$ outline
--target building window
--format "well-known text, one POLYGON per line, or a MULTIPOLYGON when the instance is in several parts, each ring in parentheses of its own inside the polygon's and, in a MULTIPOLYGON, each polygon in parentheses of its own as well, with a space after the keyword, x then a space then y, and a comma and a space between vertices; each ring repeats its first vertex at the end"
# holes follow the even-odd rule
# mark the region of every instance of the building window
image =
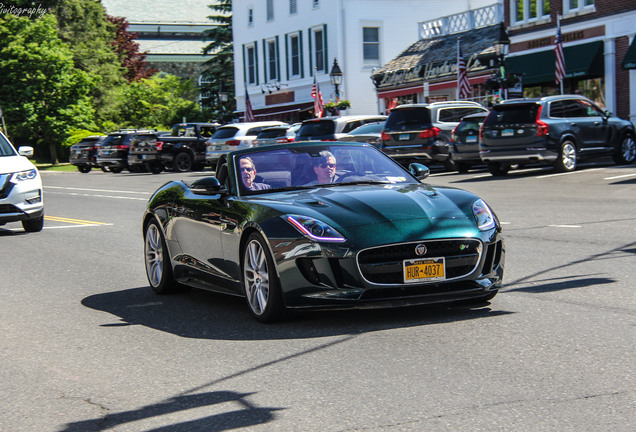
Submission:
POLYGON ((322 29, 318 30, 314 30, 313 34, 314 38, 314 67, 319 71, 325 71, 325 61, 324 57, 325 53, 324 38, 324 33, 322 29))
POLYGON ((376 66, 380 66, 380 52, 379 27, 363 27, 363 58, 365 66, 369 65, 376 66))
POLYGON ((271 81, 272 80, 277 80, 278 76, 277 72, 278 66, 277 45, 275 40, 271 40, 266 42, 267 68, 267 79, 271 81))
POLYGON ((256 84, 256 51, 254 46, 246 46, 246 52, 247 80, 248 84, 256 84))
MULTIPOLYGON (((511 7, 513 22, 517 24, 535 21, 539 19, 548 18, 550 17, 550 0, 512 0, 512 9, 511 7)), ((573 2, 577 0, 569 0, 573 2)))
POLYGON ((319 7, 320 5, 320 1, 318 0, 313 0, 313 7, 314 9, 319 7))
POLYGON ((248 26, 251 27, 253 26, 253 10, 254 9, 250 8, 248 10, 248 26))
POLYGON ((289 0, 289 11, 290 15, 294 15, 297 14, 297 1, 295 0, 289 0))
POLYGON ((273 0, 267 0, 266 6, 267 12, 266 10, 267 17, 267 21, 273 21, 274 17, 274 13, 273 0))
POLYGON ((300 57, 301 59, 300 50, 300 40, 298 34, 289 36, 289 54, 290 68, 291 76, 294 77, 300 76, 300 57))
POLYGON ((567 13, 574 12, 578 12, 594 8, 594 0, 564 0, 564 12, 567 13))

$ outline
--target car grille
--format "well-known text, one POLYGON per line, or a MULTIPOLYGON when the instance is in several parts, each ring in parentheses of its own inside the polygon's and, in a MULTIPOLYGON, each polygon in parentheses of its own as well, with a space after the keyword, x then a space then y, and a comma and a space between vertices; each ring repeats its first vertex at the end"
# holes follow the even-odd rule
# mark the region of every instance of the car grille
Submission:
POLYGON ((362 250, 357 257, 358 265, 362 275, 367 281, 377 284, 404 284, 403 261, 409 259, 414 259, 444 257, 446 269, 446 280, 460 278, 473 272, 479 263, 482 246, 481 241, 473 239, 454 239, 452 240, 441 240, 423 241, 385 246, 362 250), (416 255, 415 250, 419 244, 424 244, 427 250, 424 255, 416 255))

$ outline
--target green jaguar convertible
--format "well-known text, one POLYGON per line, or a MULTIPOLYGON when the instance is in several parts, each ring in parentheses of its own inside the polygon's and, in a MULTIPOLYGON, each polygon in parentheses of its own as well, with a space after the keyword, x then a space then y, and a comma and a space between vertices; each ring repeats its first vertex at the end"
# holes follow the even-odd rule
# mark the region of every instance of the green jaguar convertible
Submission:
POLYGON ((454 302, 482 303, 493 298, 502 285, 505 251, 499 220, 489 206, 475 194, 459 189, 435 187, 423 181, 429 176, 428 167, 412 163, 407 170, 371 145, 339 142, 296 143, 235 151, 219 160, 214 177, 204 177, 192 182, 172 181, 159 188, 149 199, 143 218, 143 230, 146 273, 152 290, 160 294, 182 290, 192 287, 212 290, 245 297, 250 311, 258 321, 271 322, 284 318, 286 311, 294 309, 363 308, 454 302))

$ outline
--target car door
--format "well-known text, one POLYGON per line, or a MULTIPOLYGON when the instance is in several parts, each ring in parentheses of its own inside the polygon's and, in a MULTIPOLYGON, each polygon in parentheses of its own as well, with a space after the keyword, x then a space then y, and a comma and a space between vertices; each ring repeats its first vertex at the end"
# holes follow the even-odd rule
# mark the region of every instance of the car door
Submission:
POLYGON ((580 100, 576 102, 580 105, 580 109, 585 118, 583 122, 583 131, 589 139, 586 139, 587 143, 586 148, 587 151, 593 151, 603 149, 609 146, 609 127, 605 114, 596 106, 585 100, 580 100))

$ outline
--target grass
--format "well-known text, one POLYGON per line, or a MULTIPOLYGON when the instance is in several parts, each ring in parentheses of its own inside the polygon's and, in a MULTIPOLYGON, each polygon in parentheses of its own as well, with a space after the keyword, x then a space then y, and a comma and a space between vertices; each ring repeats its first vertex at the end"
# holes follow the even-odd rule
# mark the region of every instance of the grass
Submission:
POLYGON ((61 163, 54 165, 50 163, 40 163, 36 161, 32 161, 40 171, 52 171, 73 172, 78 171, 77 166, 67 163, 61 163))

